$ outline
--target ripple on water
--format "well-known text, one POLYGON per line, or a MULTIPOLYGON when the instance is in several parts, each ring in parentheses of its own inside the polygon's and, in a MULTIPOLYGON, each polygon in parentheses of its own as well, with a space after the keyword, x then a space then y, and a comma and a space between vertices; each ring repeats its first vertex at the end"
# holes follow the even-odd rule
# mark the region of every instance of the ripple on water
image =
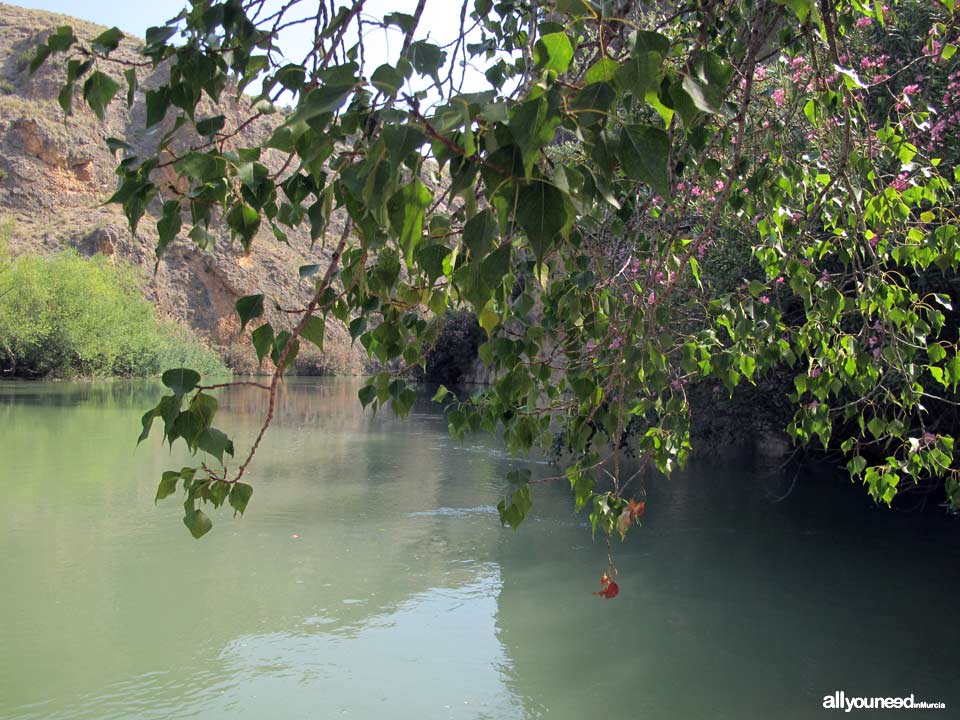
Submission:
POLYGON ((472 507, 441 507, 426 511, 411 512, 406 514, 407 517, 462 517, 481 514, 498 514, 496 507, 489 505, 483 505, 472 507))

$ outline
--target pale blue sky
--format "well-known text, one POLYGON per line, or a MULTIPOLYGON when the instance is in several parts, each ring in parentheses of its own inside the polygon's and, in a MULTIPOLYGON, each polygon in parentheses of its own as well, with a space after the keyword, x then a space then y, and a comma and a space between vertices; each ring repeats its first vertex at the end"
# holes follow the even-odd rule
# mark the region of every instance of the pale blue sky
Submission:
POLYGON ((116 26, 128 33, 142 37, 147 27, 161 24, 178 13, 186 3, 182 0, 16 0, 5 0, 10 4, 26 8, 38 9, 61 13, 106 26, 116 26))

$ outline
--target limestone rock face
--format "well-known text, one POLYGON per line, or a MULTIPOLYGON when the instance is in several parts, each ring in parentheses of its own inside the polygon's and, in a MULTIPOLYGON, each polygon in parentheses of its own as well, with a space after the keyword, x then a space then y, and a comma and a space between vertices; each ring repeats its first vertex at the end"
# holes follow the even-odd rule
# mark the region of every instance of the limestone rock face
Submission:
MULTIPOLYGON (((289 232, 289 246, 278 242, 267 227, 254 241, 250 254, 231 242, 226 227, 212 227, 216 243, 212 249, 200 250, 185 235, 175 241, 157 265, 154 251, 160 202, 153 203, 133 236, 119 207, 102 203, 117 189, 116 158, 104 144, 107 137, 121 138, 133 146, 135 155, 145 152, 173 125, 172 112, 159 132, 142 132, 146 101, 143 90, 155 87, 165 78, 166 68, 146 69, 138 78, 140 88, 130 109, 120 97, 108 106, 104 122, 99 121, 76 94, 72 116, 65 116, 56 99, 66 73, 62 58, 52 58, 31 77, 26 69, 36 47, 57 25, 70 24, 79 38, 90 39, 105 29, 82 20, 0 4, 0 218, 13 218, 12 252, 46 254, 73 248, 85 255, 102 254, 142 268, 144 295, 156 304, 158 315, 188 324, 238 371, 256 371, 256 359, 248 337, 241 336, 233 305, 239 296, 262 292, 282 307, 299 307, 311 295, 311 283, 299 280, 298 267, 330 260, 320 241, 312 249, 308 232, 289 232)), ((364 371, 364 355, 343 326, 330 320, 324 355, 304 345, 298 363, 299 372, 351 374, 364 371)), ((280 119, 270 115, 248 125, 235 140, 237 146, 257 145, 269 136, 280 119)), ((237 127, 248 115, 241 99, 225 95, 220 105, 207 110, 226 116, 226 128, 237 127)), ((126 37, 114 55, 122 59, 135 60, 139 39, 126 37)), ((267 319, 280 329, 291 324, 292 316, 273 312, 274 302, 268 302, 267 319)), ((181 129, 175 140, 175 149, 187 149, 199 139, 181 129)), ((120 67, 104 64, 100 68, 126 87, 120 67)), ((270 150, 263 160, 277 170, 284 160, 270 150)), ((332 222, 329 233, 339 235, 340 229, 332 222)))

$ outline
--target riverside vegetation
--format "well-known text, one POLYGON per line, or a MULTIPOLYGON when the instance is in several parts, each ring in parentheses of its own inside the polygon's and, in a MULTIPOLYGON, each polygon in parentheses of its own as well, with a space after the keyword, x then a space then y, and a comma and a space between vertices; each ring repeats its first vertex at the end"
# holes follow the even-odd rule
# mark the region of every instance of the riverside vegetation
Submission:
POLYGON ((111 264, 103 255, 85 260, 72 250, 48 257, 24 255, 10 257, 7 247, 10 222, 0 226, 0 374, 29 377, 110 376, 155 376, 168 367, 188 364, 210 374, 222 374, 227 370, 215 354, 198 342, 189 329, 175 323, 158 321, 153 305, 143 297, 135 270, 122 264, 111 264))
MULTIPOLYGON (((60 26, 39 46, 30 69, 62 57, 60 105, 69 114, 82 102, 101 118, 110 103, 143 104, 142 125, 157 129, 158 144, 146 153, 115 137, 106 142, 119 154, 117 202, 135 233, 149 207, 155 210, 158 258, 182 238, 207 248, 212 228, 223 222, 244 251, 259 243, 281 243, 299 226, 333 253, 298 270, 312 290, 281 316, 265 317, 274 300, 261 292, 240 298, 235 311, 260 361, 271 358, 274 373, 258 387, 270 400, 256 440, 233 462, 234 444, 216 425, 216 389, 193 368, 173 368, 162 375, 169 394, 143 416, 142 441, 160 424, 164 442, 182 442, 205 459, 195 466, 163 473, 157 499, 184 492, 184 524, 199 538, 213 527, 203 504, 244 511, 254 489, 243 480, 276 411, 278 385, 303 346, 323 346, 330 325, 338 321, 382 368, 359 392, 362 405, 406 415, 416 396, 407 379, 435 345, 447 310, 471 310, 487 335, 478 353, 494 382, 464 398, 439 390, 454 437, 481 430, 499 433, 513 453, 560 445, 570 461, 561 477, 598 534, 622 538, 643 514, 647 478, 683 467, 692 450, 690 394, 699 386, 729 396, 773 376, 786 377, 792 439, 834 451, 874 500, 890 504, 906 487, 921 487, 960 508, 960 482, 953 458, 960 369, 954 284, 960 259, 955 130, 960 121, 957 12, 953 1, 869 3, 862 0, 728 0, 686 4, 465 1, 454 38, 440 45, 425 34, 426 0, 412 12, 370 17, 360 0, 337 5, 198 0, 164 26, 148 28, 138 61, 111 62, 123 35, 115 27, 89 39, 60 26), (315 40, 305 57, 289 61, 279 50, 284 29, 309 26, 315 40), (363 38, 374 27, 398 36, 394 54, 373 68, 363 38), (257 143, 244 143, 237 133, 276 114, 280 100, 293 106, 257 143), (229 123, 216 104, 229 95, 249 105, 244 119, 229 123), (463 91, 466 64, 483 66, 487 87, 479 93, 463 91), (167 80, 140 89, 138 69, 168 68, 167 80), (627 469, 624 448, 638 458, 627 469)), ((516 469, 499 507, 502 522, 516 528, 533 503, 529 471, 516 469)), ((612 562, 602 593, 615 597, 612 562)))

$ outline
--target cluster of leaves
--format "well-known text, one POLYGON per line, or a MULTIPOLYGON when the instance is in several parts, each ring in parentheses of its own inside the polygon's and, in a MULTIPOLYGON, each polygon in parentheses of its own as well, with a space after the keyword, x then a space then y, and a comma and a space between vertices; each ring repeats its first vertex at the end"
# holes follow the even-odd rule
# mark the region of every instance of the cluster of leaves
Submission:
MULTIPOLYGON (((362 0, 333 9, 318 4, 303 19, 292 15, 296 0, 265 16, 264 2, 199 0, 165 26, 147 30, 144 63, 170 67, 170 82, 145 92, 146 126, 160 128, 156 154, 122 159, 117 194, 134 232, 149 203, 163 201, 157 256, 180 234, 206 248, 210 223, 221 217, 243 248, 305 225, 316 240, 341 227, 330 263, 300 268, 315 288, 286 329, 260 323, 251 336, 259 358, 274 361, 269 410, 259 437, 234 473, 180 471, 190 499, 224 500, 224 486, 242 478, 273 416, 277 385, 304 338, 320 346, 331 315, 384 367, 359 393, 362 405, 407 414, 415 396, 405 377, 427 359, 447 310, 471 310, 487 336, 478 355, 496 374, 493 384, 459 401, 440 389, 454 437, 481 430, 500 434, 514 453, 561 443, 571 455, 566 473, 577 508, 588 507, 594 532, 623 535, 642 512, 643 479, 653 468, 666 474, 684 465, 691 452, 689 384, 709 381, 731 392, 775 368, 796 373, 797 414, 789 429, 797 440, 839 446, 876 499, 892 501, 902 477, 944 479, 951 503, 960 504, 951 429, 928 427, 928 400, 955 406, 960 367, 948 293, 919 289, 930 273, 952 274, 960 262, 950 168, 909 141, 901 116, 878 123, 873 95, 847 59, 860 51, 862 18, 894 29, 896 14, 859 0, 740 0, 684 6, 670 13, 575 0, 533 4, 476 0, 473 28, 445 47, 417 38, 426 0, 412 14, 362 17, 362 0), (361 23, 399 28, 405 40, 391 63, 365 68, 361 23), (758 262, 734 288, 703 269, 732 237, 758 262), (301 63, 290 63, 276 49, 279 30, 301 22, 317 28, 313 48, 301 63), (240 148, 237 135, 285 96, 294 106, 261 145, 240 148), (249 117, 233 128, 199 110, 230 92, 249 106, 249 117), (487 63, 488 91, 467 93, 453 80, 455 65, 487 63), (182 128, 194 128, 196 140, 186 152, 173 148, 182 128), (625 444, 641 460, 629 477, 621 463, 625 444), (158 178, 169 167, 180 177, 175 189, 163 189, 158 178), (433 91, 415 90, 415 81, 429 81, 433 91)), ((91 68, 107 67, 118 36, 110 30, 87 47, 62 28, 52 35, 37 57, 70 50, 65 95, 91 68)), ((205 412, 181 402, 196 382, 147 415, 165 419, 168 438, 205 452, 205 412)), ((499 512, 504 523, 517 527, 532 506, 529 474, 514 472, 499 512)), ((121 87, 99 68, 82 85, 86 100, 98 115, 121 87)), ((265 298, 255 294, 236 305, 243 325, 262 316, 265 298)), ((135 100, 136 73, 128 74, 128 104, 135 100)))
MULTIPOLYGON (((194 455, 200 451, 217 459, 222 468, 225 454, 232 457, 234 453, 234 444, 223 432, 212 425, 218 406, 217 400, 200 385, 201 375, 192 369, 178 368, 165 371, 160 379, 172 393, 162 397, 156 406, 145 413, 142 419, 143 428, 138 440, 138 444, 149 437, 154 421, 158 419, 163 423, 163 439, 171 447, 180 438, 194 455), (184 399, 193 392, 184 410, 184 399)), ((204 464, 201 473, 194 467, 185 467, 178 471, 167 471, 163 473, 156 495, 157 502, 175 493, 179 482, 185 494, 183 522, 195 538, 201 537, 212 528, 212 522, 198 505, 208 503, 217 508, 227 501, 236 513, 242 515, 253 492, 252 486, 219 475, 204 464)))

